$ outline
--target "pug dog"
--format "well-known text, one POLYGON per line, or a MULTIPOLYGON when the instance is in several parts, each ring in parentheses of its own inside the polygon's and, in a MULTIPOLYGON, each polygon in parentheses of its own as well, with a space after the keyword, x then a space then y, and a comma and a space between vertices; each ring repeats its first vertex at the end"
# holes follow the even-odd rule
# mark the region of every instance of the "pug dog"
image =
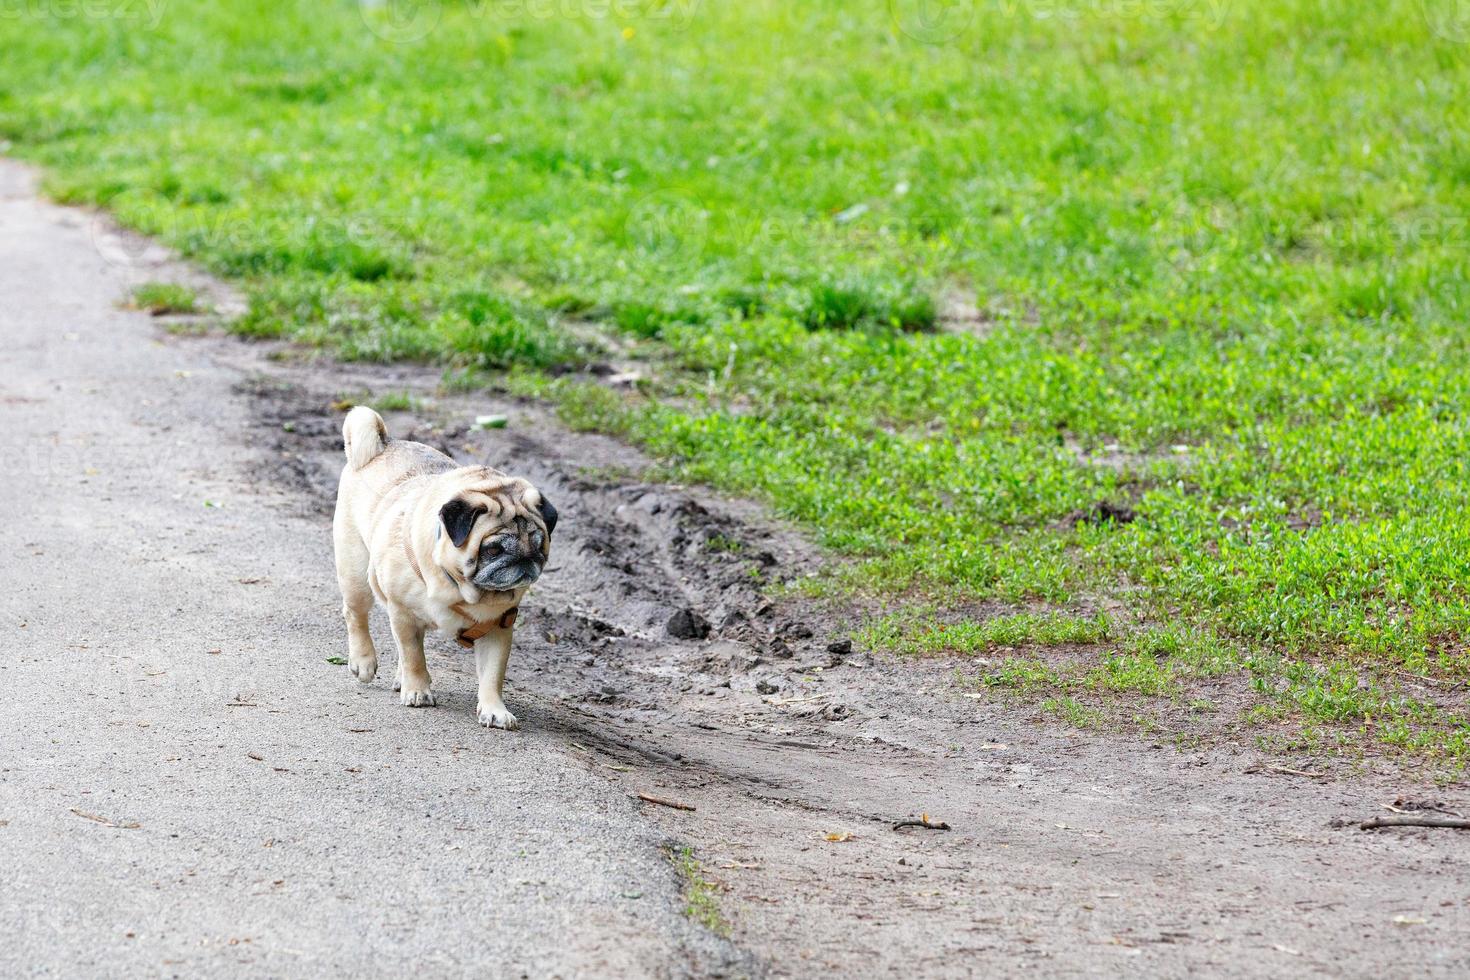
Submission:
POLYGON ((515 731, 520 723, 503 702, 502 691, 519 603, 545 568, 558 513, 531 483, 484 466, 460 466, 443 453, 418 442, 389 440, 383 419, 373 409, 361 405, 350 410, 342 426, 346 464, 341 475, 333 526, 336 566, 348 636, 348 669, 362 684, 373 681, 379 664, 367 623, 375 600, 384 603, 400 655, 394 686, 404 706, 421 707, 436 705, 423 647, 425 631, 432 628, 450 632, 461 646, 474 651, 478 680, 478 721, 488 727, 515 731))

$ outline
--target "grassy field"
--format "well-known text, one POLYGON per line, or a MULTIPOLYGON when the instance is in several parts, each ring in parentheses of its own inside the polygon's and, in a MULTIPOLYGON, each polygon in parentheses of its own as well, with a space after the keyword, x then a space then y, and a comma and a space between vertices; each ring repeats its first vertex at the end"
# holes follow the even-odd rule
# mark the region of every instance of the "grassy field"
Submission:
POLYGON ((1466 332, 1470 230, 1470 25, 1451 4, 1090 0, 703 2, 699 0, 478 0, 362 8, 351 2, 28 3, 0 17, 0 138, 47 168, 52 195, 103 207, 242 283, 252 302, 239 331, 319 343, 348 358, 439 358, 460 373, 556 398, 571 422, 615 431, 650 448, 675 475, 762 497, 855 562, 812 589, 902 596, 862 634, 869 644, 912 653, 1012 650, 1006 663, 1065 707, 1078 692, 1183 698, 1193 677, 1248 677, 1261 714, 1362 747, 1393 746, 1458 767, 1466 757, 1470 619, 1470 346, 1466 332), (600 358, 589 324, 650 362, 649 379, 631 395, 548 370, 600 358), (1091 660, 1065 669, 1043 663, 1047 645, 1084 645, 1091 660))

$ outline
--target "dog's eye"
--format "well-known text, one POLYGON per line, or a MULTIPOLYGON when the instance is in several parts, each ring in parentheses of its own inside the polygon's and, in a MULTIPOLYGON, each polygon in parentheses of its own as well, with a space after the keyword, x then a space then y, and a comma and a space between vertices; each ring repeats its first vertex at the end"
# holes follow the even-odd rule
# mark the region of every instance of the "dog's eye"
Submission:
POLYGON ((482 547, 482 554, 492 557, 498 556, 503 553, 503 547, 498 543, 489 543, 482 547))

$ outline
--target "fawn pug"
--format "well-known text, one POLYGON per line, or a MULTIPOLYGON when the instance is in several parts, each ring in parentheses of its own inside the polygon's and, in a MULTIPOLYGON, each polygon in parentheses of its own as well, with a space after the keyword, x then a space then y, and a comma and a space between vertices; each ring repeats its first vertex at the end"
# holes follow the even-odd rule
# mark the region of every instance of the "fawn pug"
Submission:
POLYGON ((348 635, 350 672, 363 684, 374 680, 379 662, 367 624, 375 599, 384 603, 400 655, 394 687, 406 707, 433 706, 435 701, 423 648, 424 633, 431 627, 452 633, 460 645, 474 650, 478 677, 478 720, 484 726, 514 730, 519 721, 504 705, 502 690, 519 603, 544 569, 558 512, 529 482, 483 466, 460 466, 441 452, 418 442, 389 440, 382 418, 371 409, 360 405, 349 412, 342 427, 347 462, 340 479, 333 529, 336 565, 348 635))

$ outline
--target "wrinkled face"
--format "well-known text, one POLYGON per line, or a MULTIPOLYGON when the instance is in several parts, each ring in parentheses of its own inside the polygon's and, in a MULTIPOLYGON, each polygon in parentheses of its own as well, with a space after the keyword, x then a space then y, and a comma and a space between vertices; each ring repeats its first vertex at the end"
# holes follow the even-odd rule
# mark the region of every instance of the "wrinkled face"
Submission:
POLYGON ((491 483, 482 489, 465 490, 444 504, 440 511, 444 563, 453 567, 459 577, 486 591, 509 591, 529 586, 539 578, 549 555, 550 536, 558 518, 555 508, 524 480, 491 483))

